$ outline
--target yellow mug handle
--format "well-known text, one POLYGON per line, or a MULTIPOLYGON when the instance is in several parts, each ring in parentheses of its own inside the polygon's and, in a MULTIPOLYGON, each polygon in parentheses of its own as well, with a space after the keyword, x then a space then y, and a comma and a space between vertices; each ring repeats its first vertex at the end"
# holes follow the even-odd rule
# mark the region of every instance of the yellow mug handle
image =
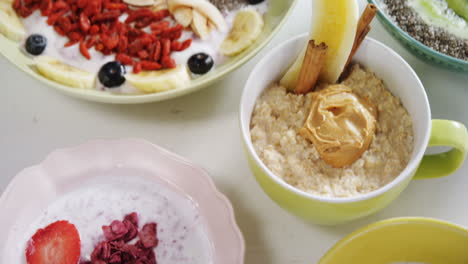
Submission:
POLYGON ((432 129, 428 147, 443 146, 451 147, 452 149, 446 152, 442 153, 427 155, 424 156, 416 173, 415 174, 414 179, 426 179, 443 177, 451 174, 458 170, 463 164, 467 154, 468 146, 468 133, 466 127, 461 123, 455 121, 445 120, 432 120, 432 129))

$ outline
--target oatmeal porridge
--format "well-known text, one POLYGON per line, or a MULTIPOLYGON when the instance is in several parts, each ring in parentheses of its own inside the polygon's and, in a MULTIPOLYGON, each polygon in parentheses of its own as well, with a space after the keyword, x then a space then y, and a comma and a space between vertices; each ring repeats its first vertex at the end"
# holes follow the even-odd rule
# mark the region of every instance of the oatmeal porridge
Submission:
MULTIPOLYGON (((355 161, 350 165, 342 167, 332 167, 324 161, 314 144, 303 137, 300 132, 307 118, 315 93, 300 95, 287 92, 285 88, 275 84, 265 90, 256 103, 253 113, 251 124, 251 136, 254 147, 260 158, 270 170, 288 183, 300 189, 313 194, 329 197, 349 197, 364 194, 375 190, 387 184, 400 174, 410 159, 413 149, 413 129, 411 117, 403 106, 399 99, 392 95, 385 87, 383 82, 371 72, 359 65, 353 65, 350 74, 341 84, 350 88, 354 94, 371 102, 375 105, 377 114, 375 125, 375 134, 367 150, 355 161)), ((324 88, 319 85, 319 90, 324 88)))

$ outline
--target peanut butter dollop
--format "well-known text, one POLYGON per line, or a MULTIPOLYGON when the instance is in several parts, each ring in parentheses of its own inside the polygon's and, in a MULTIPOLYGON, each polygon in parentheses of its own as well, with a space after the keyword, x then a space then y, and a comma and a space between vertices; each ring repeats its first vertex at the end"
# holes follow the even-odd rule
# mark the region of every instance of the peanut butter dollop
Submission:
POLYGON ((361 98, 354 94, 350 88, 344 85, 331 85, 324 89, 315 93, 312 97, 312 102, 309 115, 304 126, 300 131, 301 135, 313 143, 322 158, 325 162, 333 167, 340 168, 354 163, 368 148, 373 138, 375 132, 377 113, 376 107, 366 99, 361 98))

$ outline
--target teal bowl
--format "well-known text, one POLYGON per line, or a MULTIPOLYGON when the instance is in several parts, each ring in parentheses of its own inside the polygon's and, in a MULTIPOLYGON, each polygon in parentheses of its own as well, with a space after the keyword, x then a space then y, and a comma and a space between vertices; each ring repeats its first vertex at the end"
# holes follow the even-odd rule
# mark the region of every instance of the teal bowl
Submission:
MULTIPOLYGON (((407 33, 400 28, 396 23, 391 20, 389 16, 382 11, 381 12, 382 8, 379 8, 377 15, 378 18, 383 25, 386 30, 395 38, 409 51, 416 56, 425 61, 431 64, 439 66, 453 71, 457 71, 468 72, 468 61, 462 60, 442 53, 434 50, 415 39, 407 33)), ((380 1, 376 0, 368 0, 368 2, 376 5, 377 7, 381 6, 380 1)))

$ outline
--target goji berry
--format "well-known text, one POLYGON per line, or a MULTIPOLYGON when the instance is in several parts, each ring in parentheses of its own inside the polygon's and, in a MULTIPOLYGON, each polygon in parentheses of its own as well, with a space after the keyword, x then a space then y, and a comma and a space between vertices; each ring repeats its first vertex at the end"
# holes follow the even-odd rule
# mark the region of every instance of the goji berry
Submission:
POLYGON ((78 0, 77 2, 77 6, 82 9, 83 9, 88 5, 89 1, 90 0, 78 0))
POLYGON ((70 9, 67 3, 63 1, 59 0, 54 3, 53 10, 54 13, 60 10, 62 10, 69 11, 70 9))
POLYGON ((47 16, 52 13, 53 4, 51 0, 43 0, 40 5, 41 15, 46 16, 47 16))
POLYGON ((47 20, 47 24, 50 25, 54 25, 56 23, 57 19, 61 18, 67 11, 63 10, 61 11, 60 11, 49 16, 47 20))
POLYGON ((148 51, 144 50, 141 50, 137 52, 138 57, 141 59, 146 59, 150 56, 149 55, 148 51))
POLYGON ((163 57, 168 56, 170 55, 171 49, 171 43, 169 39, 163 39, 161 40, 162 50, 162 55, 163 57))
POLYGON ((123 11, 126 11, 128 8, 126 4, 120 3, 105 3, 104 6, 106 9, 111 10, 115 9, 123 11))
POLYGON ((137 28, 144 28, 151 24, 152 20, 152 18, 150 17, 146 17, 142 18, 135 22, 134 26, 137 28))
POLYGON ((21 0, 14 0, 13 4, 13 8, 16 10, 19 10, 21 6, 22 3, 21 0))
POLYGON ((118 35, 113 35, 105 38, 107 39, 105 40, 101 38, 103 42, 107 49, 111 50, 117 47, 119 43, 119 39, 118 35))
POLYGON ((83 36, 78 32, 72 32, 68 33, 68 36, 70 40, 80 41, 83 40, 83 36))
POLYGON ((151 10, 147 9, 140 9, 129 12, 129 16, 126 18, 125 23, 129 24, 141 18, 146 17, 153 17, 153 13, 151 10))
POLYGON ((192 39, 188 39, 186 40, 182 43, 182 47, 181 47, 180 51, 182 51, 190 47, 192 43, 192 39))
POLYGON ((60 35, 62 36, 66 36, 66 33, 58 26, 54 26, 55 31, 60 35))
POLYGON ((100 51, 102 51, 104 49, 104 45, 101 43, 99 43, 95 45, 95 50, 100 51))
POLYGON ((89 60, 91 59, 91 57, 89 53, 88 49, 83 41, 80 41, 79 48, 80 51, 83 56, 89 60))
POLYGON ((128 47, 128 40, 126 36, 120 36, 119 39, 118 52, 126 52, 128 47))
POLYGON ((174 59, 173 59, 169 56, 163 56, 161 60, 161 64, 166 68, 174 68, 176 67, 176 63, 174 59))
POLYGON ((158 70, 162 68, 162 65, 156 62, 146 61, 141 61, 140 63, 143 70, 150 71, 154 70, 158 70))
POLYGON ((105 13, 102 13, 94 15, 91 19, 91 20, 93 23, 106 21, 113 20, 117 19, 121 14, 121 11, 119 10, 112 10, 105 13))
POLYGON ((154 13, 153 12, 153 17, 155 21, 158 21, 164 19, 164 18, 169 16, 170 14, 168 10, 166 9, 158 11, 154 13))
POLYGON ((131 57, 127 55, 122 53, 118 53, 115 58, 118 61, 125 65, 132 65, 133 63, 133 61, 131 57))
POLYGON ((95 35, 93 36, 87 39, 89 40, 86 41, 86 45, 88 49, 92 47, 97 43, 98 43, 98 40, 99 36, 95 35))
POLYGON ((64 47, 68 47, 73 45, 77 43, 78 43, 78 41, 72 40, 68 41, 68 42, 64 44, 64 47))
POLYGON ((86 33, 90 28, 91 26, 89 18, 83 13, 81 13, 80 16, 80 27, 82 31, 86 33))
POLYGON ((135 62, 137 63, 134 63, 133 69, 133 73, 137 74, 141 72, 142 70, 142 66, 140 62, 135 62))
POLYGON ((100 29, 101 28, 97 25, 92 25, 89 30, 89 32, 91 35, 95 35, 95 34, 99 33, 100 29))
POLYGON ((108 30, 109 30, 107 25, 105 24, 101 24, 101 32, 105 34, 107 34, 108 30))
POLYGON ((161 43, 158 39, 155 43, 155 47, 153 58, 154 61, 159 61, 161 57, 161 43))
POLYGON ((171 50, 176 51, 180 51, 180 50, 182 47, 182 43, 177 41, 178 40, 175 40, 171 42, 171 50))

